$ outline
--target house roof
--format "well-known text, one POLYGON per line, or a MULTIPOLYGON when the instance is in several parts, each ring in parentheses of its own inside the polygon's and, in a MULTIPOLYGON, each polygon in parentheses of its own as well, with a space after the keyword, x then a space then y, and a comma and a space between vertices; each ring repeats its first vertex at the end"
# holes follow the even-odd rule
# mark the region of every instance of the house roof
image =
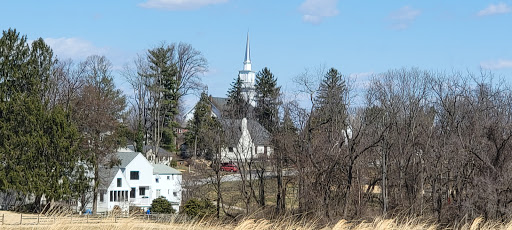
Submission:
POLYGON ((133 145, 127 145, 128 146, 126 148, 130 149, 130 150, 135 152, 135 146, 133 145))
POLYGON ((182 174, 181 172, 173 168, 163 164, 153 164, 153 174, 162 174, 160 175, 169 174, 182 174))
MULTIPOLYGON (((171 155, 172 154, 168 151, 160 147, 158 147, 158 152, 157 150, 156 156, 159 157, 165 156, 166 157, 171 155)), ((153 146, 151 145, 145 145, 143 148, 143 152, 147 154, 149 151, 153 149, 153 146)))
POLYGON ((108 189, 108 188, 112 182, 117 173, 120 169, 120 167, 116 166, 115 166, 111 168, 105 167, 101 167, 97 170, 99 170, 100 183, 99 184, 99 189, 108 189))
POLYGON ((126 168, 126 166, 140 153, 138 152, 117 152, 116 154, 118 158, 121 162, 121 163, 119 166, 119 168, 126 168))
MULTIPOLYGON (((258 122, 254 120, 248 119, 247 122, 247 128, 252 139, 252 142, 256 145, 269 145, 271 140, 270 133, 258 122)), ((242 134, 241 128, 242 124, 242 119, 219 119, 221 124, 229 142, 228 144, 233 146, 237 144, 242 134)))

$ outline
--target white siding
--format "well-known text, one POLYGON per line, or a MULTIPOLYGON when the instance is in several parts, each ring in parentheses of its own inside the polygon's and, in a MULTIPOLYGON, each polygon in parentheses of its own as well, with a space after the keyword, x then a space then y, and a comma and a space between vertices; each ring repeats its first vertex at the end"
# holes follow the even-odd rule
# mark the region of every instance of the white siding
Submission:
MULTIPOLYGON (((154 188, 153 193, 153 197, 157 199, 157 191, 160 190, 160 196, 162 196, 172 203, 176 203, 181 204, 181 198, 182 186, 181 188, 182 180, 182 175, 176 174, 155 174, 153 177, 154 188), (156 178, 160 179, 158 183, 156 183, 156 178)), ((179 205, 173 205, 173 208, 179 213, 179 205)))
POLYGON ((128 181, 130 188, 135 188, 135 198, 130 198, 130 202, 136 206, 149 207, 153 199, 152 194, 153 167, 146 159, 143 155, 139 153, 125 168, 124 173, 128 181), (137 171, 139 172, 139 180, 130 178, 130 172, 137 171), (145 188, 145 195, 140 195, 141 187, 145 188))

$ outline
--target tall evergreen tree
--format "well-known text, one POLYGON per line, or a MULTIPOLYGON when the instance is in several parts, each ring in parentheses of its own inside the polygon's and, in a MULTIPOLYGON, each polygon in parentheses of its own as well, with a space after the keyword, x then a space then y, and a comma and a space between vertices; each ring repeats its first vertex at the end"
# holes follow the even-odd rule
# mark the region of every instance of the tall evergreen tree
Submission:
POLYGON ((347 92, 346 84, 340 73, 335 68, 331 68, 326 74, 324 78, 320 84, 318 92, 316 99, 316 109, 321 115, 325 119, 330 119, 334 116, 344 115, 346 111, 346 90, 347 92))
POLYGON ((50 47, 41 39, 36 39, 29 47, 25 36, 21 36, 13 29, 5 30, 0 40, 0 137, 0 187, 0 191, 14 191, 19 194, 35 194, 35 210, 38 211, 41 197, 46 196, 48 200, 68 198, 74 193, 70 188, 84 185, 87 180, 76 172, 81 172, 77 163, 83 159, 82 155, 77 150, 79 136, 75 127, 69 118, 69 113, 59 106, 50 107, 44 97, 53 68, 57 62, 50 47))
POLYGON ((149 71, 146 76, 150 79, 149 87, 150 91, 150 104, 151 128, 150 135, 154 153, 158 152, 158 147, 162 146, 169 150, 175 150, 175 137, 174 128, 177 126, 175 117, 178 113, 178 104, 180 96, 180 92, 178 89, 178 84, 177 77, 178 71, 173 59, 174 51, 174 45, 162 45, 162 46, 149 50, 147 56, 149 67, 149 71))
POLYGON ((209 148, 209 141, 207 135, 205 135, 209 129, 211 124, 211 119, 213 119, 211 113, 211 106, 206 92, 202 92, 199 100, 195 107, 193 119, 188 123, 187 127, 188 131, 186 134, 186 143, 190 152, 195 156, 200 156, 206 154, 209 148))
POLYGON ((231 87, 228 91, 228 99, 226 111, 224 111, 224 115, 228 118, 235 119, 241 119, 245 117, 250 117, 250 105, 244 98, 242 92, 242 88, 243 84, 240 78, 237 77, 231 85, 231 87))
POLYGON ((261 125, 265 128, 270 132, 273 133, 278 124, 278 107, 280 104, 279 96, 280 98, 280 87, 277 86, 277 80, 267 67, 257 73, 256 78, 256 83, 255 87, 256 93, 256 101, 255 116, 261 125))

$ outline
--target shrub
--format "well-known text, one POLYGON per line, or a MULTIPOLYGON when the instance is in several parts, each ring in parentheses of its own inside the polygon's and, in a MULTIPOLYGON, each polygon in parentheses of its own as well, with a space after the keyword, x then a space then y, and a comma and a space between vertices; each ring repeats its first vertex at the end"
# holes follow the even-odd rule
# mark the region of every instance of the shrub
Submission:
POLYGON ((188 200, 184 206, 184 213, 185 213, 190 216, 197 217, 202 217, 215 214, 216 213, 216 209, 212 202, 207 200, 200 200, 193 198, 189 200, 188 200))
POLYGON ((170 167, 176 168, 178 164, 177 165, 177 160, 171 160, 170 165, 170 167))
POLYGON ((164 197, 160 197, 153 200, 151 206, 151 211, 157 213, 174 213, 176 212, 172 207, 171 203, 164 197))

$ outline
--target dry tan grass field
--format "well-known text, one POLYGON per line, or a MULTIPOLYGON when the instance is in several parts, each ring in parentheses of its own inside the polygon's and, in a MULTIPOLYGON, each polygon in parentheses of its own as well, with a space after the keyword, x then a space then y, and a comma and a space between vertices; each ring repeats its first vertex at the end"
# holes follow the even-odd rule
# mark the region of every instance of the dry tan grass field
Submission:
MULTIPOLYGON (((413 230, 428 229, 430 230, 439 229, 439 226, 429 224, 425 224, 413 219, 398 223, 393 219, 376 219, 372 222, 364 222, 355 224, 342 220, 334 224, 326 226, 320 226, 313 221, 304 221, 294 222, 290 219, 284 219, 277 221, 272 221, 261 219, 257 220, 253 219, 246 219, 235 224, 223 224, 212 221, 198 220, 185 223, 177 223, 173 222, 165 223, 146 223, 140 219, 126 218, 117 219, 117 224, 112 220, 104 219, 104 222, 96 223, 70 223, 69 219, 62 219, 56 218, 54 222, 50 222, 36 225, 37 215, 33 214, 23 214, 24 217, 33 218, 28 220, 24 219, 24 224, 20 225, 20 214, 6 211, 0 211, 0 218, 4 218, 0 229, 32 229, 36 230, 53 229, 63 230, 66 229, 81 230, 90 229, 113 230, 157 229, 196 230, 224 230, 228 229, 243 230, 304 230, 320 229, 325 230, 383 230, 387 229, 400 230, 413 230)), ((460 227, 459 229, 470 230, 507 229, 512 229, 512 223, 484 222, 482 218, 477 218, 472 222, 460 227)))

